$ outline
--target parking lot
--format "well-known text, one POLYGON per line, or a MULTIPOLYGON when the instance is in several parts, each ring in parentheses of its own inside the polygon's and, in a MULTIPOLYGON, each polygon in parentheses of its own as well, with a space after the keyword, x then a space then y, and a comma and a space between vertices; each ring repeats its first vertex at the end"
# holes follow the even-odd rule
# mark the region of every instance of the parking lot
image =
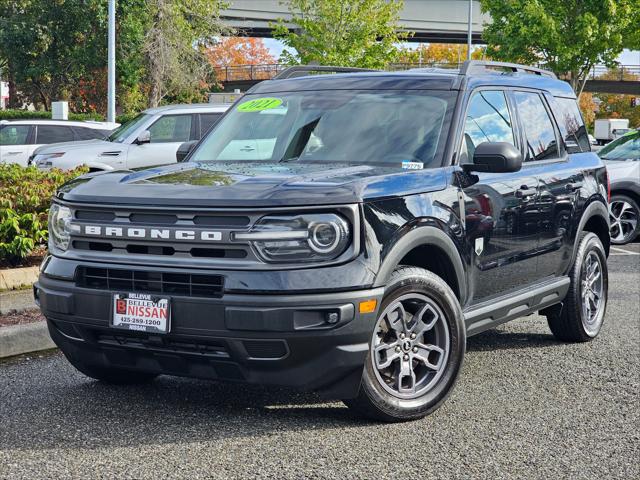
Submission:
POLYGON ((594 343, 566 345, 554 341, 542 317, 532 315, 469 339, 466 361, 453 395, 439 411, 422 421, 400 424, 377 424, 357 419, 340 403, 323 403, 312 395, 167 377, 143 387, 117 387, 100 384, 77 373, 58 353, 16 359, 0 364, 0 478, 162 478, 166 477, 213 478, 493 478, 505 476, 533 478, 640 478, 640 345, 640 242, 611 250, 609 303, 604 329, 594 343))

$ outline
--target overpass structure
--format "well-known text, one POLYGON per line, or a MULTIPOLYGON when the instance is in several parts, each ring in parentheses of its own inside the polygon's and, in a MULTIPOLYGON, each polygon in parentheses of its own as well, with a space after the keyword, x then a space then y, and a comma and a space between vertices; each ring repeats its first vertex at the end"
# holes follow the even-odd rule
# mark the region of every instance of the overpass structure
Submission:
MULTIPOLYGON (((420 42, 449 43, 467 43, 468 13, 468 0, 405 0, 399 23, 405 29, 415 33, 409 41, 420 42)), ((237 29, 247 36, 268 37, 272 35, 270 24, 281 18, 286 21, 291 18, 286 4, 279 0, 231 0, 230 6, 221 12, 221 17, 226 24, 237 29)), ((483 24, 489 21, 489 16, 481 13, 479 0, 473 0, 473 11, 472 38, 473 43, 483 43, 481 37, 483 24)), ((290 28, 294 29, 296 25, 290 24, 290 28)))

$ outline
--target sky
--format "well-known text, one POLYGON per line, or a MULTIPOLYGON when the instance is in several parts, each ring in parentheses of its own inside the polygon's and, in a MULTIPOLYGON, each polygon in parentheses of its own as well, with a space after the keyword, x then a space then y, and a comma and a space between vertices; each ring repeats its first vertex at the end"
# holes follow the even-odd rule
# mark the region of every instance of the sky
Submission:
MULTIPOLYGON (((618 61, 623 65, 633 65, 640 66, 640 51, 624 50, 622 54, 618 57, 618 61)), ((270 38, 265 38, 264 41, 265 45, 270 51, 273 56, 277 59, 279 58, 284 46, 281 41, 270 38)), ((406 44, 410 47, 417 47, 420 43, 415 43, 406 44)))

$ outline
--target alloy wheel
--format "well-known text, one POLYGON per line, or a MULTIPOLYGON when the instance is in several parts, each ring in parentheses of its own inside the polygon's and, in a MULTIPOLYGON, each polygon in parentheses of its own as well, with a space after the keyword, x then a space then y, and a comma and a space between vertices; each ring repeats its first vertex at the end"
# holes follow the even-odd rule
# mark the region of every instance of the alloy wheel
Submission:
POLYGON ((450 347, 450 337, 448 324, 442 311, 431 298, 419 293, 410 293, 400 297, 393 302, 382 312, 377 322, 371 347, 371 358, 373 369, 380 384, 390 394, 403 399, 413 399, 423 395, 436 385, 446 368, 450 347))
POLYGON ((583 264, 581 274, 581 284, 582 312, 583 327, 590 336, 594 336, 598 333, 604 316, 600 314, 605 302, 604 295, 604 286, 601 261, 596 252, 590 250, 583 264))
POLYGON ((627 243, 636 230, 639 214, 631 204, 623 200, 615 200, 609 204, 609 211, 611 227, 610 234, 613 242, 619 244, 627 243))

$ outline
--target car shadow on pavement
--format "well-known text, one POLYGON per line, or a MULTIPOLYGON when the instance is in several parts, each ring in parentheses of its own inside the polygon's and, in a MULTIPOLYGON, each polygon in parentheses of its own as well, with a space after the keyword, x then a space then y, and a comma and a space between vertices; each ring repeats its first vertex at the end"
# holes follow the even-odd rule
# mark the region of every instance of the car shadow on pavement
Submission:
MULTIPOLYGON (((42 377, 17 386, 0 404, 0 450, 27 449, 35 450, 85 448, 95 449, 139 445, 179 444, 202 441, 222 441, 229 438, 257 438, 285 431, 303 431, 313 429, 329 429, 362 428, 373 425, 371 421, 357 417, 340 402, 325 401, 316 395, 283 388, 275 388, 163 376, 146 385, 130 386, 114 386, 95 381, 75 371, 60 354, 52 355, 53 379, 48 379, 45 372, 35 374, 42 377)), ((494 350, 541 348, 563 345, 548 334, 506 331, 498 327, 467 339, 467 349, 470 353, 494 350)), ((16 362, 7 368, 20 368, 16 362)), ((9 387, 3 380, 0 389, 9 387)))
POLYGON ((69 366, 64 376, 73 379, 62 384, 41 384, 37 391, 23 392, 0 407, 0 415, 3 419, 0 429, 0 450, 27 449, 42 450, 56 448, 96 448, 212 441, 241 437, 253 438, 285 431, 303 431, 307 429, 360 428, 373 423, 357 417, 340 402, 328 402, 313 394, 305 394, 285 389, 221 383, 163 376, 146 385, 132 386, 113 386, 92 380, 73 371, 69 366))
POLYGON ((467 339, 467 352, 480 351, 511 350, 518 349, 542 348, 564 345, 564 343, 555 339, 551 333, 547 334, 508 331, 497 329, 491 329, 471 337, 467 339))

